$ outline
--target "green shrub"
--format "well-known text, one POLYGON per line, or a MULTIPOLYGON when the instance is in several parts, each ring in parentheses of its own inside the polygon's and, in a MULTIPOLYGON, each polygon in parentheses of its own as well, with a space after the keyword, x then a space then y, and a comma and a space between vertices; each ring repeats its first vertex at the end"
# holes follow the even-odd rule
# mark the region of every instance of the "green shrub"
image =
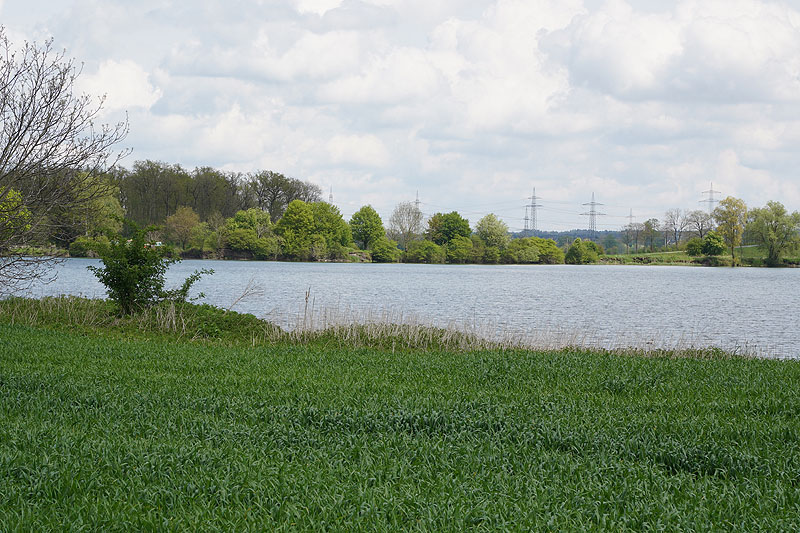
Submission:
POLYGON ((703 240, 697 237, 693 237, 687 241, 686 246, 686 251, 689 256, 696 257, 702 255, 703 251, 703 240))
POLYGON ((536 263, 539 259, 539 250, 535 241, 531 238, 521 238, 512 240, 506 249, 502 251, 501 256, 502 263, 513 264, 527 264, 536 263))
POLYGON ((598 250, 599 248, 596 244, 591 241, 584 241, 577 237, 565 255, 565 262, 568 264, 589 264, 596 263, 599 258, 598 250))
POLYGON ((447 261, 450 263, 466 263, 470 257, 473 245, 470 238, 460 235, 455 235, 445 246, 447 261))
POLYGON ((98 253, 97 252, 98 249, 107 248, 109 244, 108 238, 104 236, 93 237, 85 236, 80 236, 69 245, 69 255, 72 257, 97 257, 98 253))
POLYGON ((712 231, 706 234, 703 238, 702 249, 702 253, 709 256, 715 256, 722 255, 726 250, 726 246, 723 237, 712 231))
POLYGON ((552 239, 547 239, 535 237, 530 237, 536 245, 539 252, 539 257, 538 262, 544 264, 563 264, 565 260, 565 254, 558 246, 556 242, 552 239))
POLYGON ((404 255, 404 261, 410 263, 444 263, 446 258, 444 249, 431 241, 427 240, 419 240, 410 242, 404 255))
POLYGON ((397 242, 390 240, 385 237, 381 237, 372 243, 371 248, 373 262, 397 262, 400 260, 401 252, 397 247, 397 242))
POLYGON ((130 220, 124 220, 123 225, 131 230, 132 238, 126 239, 120 234, 110 240, 110 245, 96 249, 103 263, 102 267, 88 267, 108 290, 109 296, 119 307, 122 314, 127 315, 166 299, 175 300, 185 300, 191 286, 204 274, 213 272, 209 270, 196 271, 184 281, 181 287, 172 291, 164 291, 165 274, 169 265, 177 261, 168 247, 158 246, 146 240, 146 235, 153 227, 141 228, 130 220))

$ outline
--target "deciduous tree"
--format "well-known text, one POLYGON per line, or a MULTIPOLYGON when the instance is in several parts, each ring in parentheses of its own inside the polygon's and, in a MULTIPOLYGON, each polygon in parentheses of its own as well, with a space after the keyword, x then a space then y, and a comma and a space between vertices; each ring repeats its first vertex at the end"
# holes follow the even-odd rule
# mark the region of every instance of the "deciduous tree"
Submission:
POLYGON ((742 237, 747 219, 747 207, 743 200, 729 196, 722 200, 712 213, 717 226, 717 231, 723 238, 731 251, 732 261, 732 266, 736 266, 735 248, 741 244, 742 237))
POLYGON ((446 246, 446 252, 448 263, 465 263, 469 260, 473 246, 470 238, 460 235, 456 235, 450 240, 446 246))
POLYGON ((182 250, 185 250, 194 230, 200 223, 200 218, 191 207, 185 206, 177 208, 177 211, 166 219, 165 228, 171 239, 179 244, 182 250))
POLYGON ((455 211, 445 214, 437 213, 428 221, 428 228, 426 232, 426 237, 430 240, 439 245, 445 245, 457 235, 468 237, 471 233, 469 222, 458 213, 455 211))
POLYGON ((675 208, 666 211, 663 223, 664 229, 669 232, 671 238, 675 244, 675 249, 677 250, 683 233, 690 224, 688 214, 683 210, 675 208))
POLYGON ((499 219, 492 213, 485 216, 478 221, 475 228, 475 232, 484 242, 486 246, 495 247, 501 250, 505 249, 511 240, 508 231, 508 227, 503 221, 499 219))
POLYGON ((513 264, 530 264, 538 262, 539 258, 539 250, 534 238, 520 238, 512 240, 505 250, 501 251, 501 258, 504 263, 513 264))
POLYGON ((281 218, 275 226, 275 233, 283 239, 283 251, 286 256, 293 259, 305 260, 309 258, 311 250, 313 225, 314 221, 311 206, 305 202, 300 200, 292 200, 281 218))
POLYGON ((261 171, 249 176, 248 187, 252 192, 259 208, 269 212, 272 221, 276 222, 282 215, 292 201, 299 200, 308 203, 321 201, 321 189, 317 185, 293 178, 289 178, 280 173, 272 171, 261 171))
POLYGON ((350 225, 353 239, 364 249, 370 249, 372 244, 382 237, 385 237, 385 232, 380 215, 369 205, 364 206, 351 216, 350 225))
POLYGON ((770 200, 765 207, 751 210, 750 215, 750 221, 747 227, 750 233, 761 248, 767 252, 766 264, 770 266, 779 265, 782 254, 798 245, 798 229, 800 229, 800 213, 794 212, 790 214, 780 202, 770 200))
POLYGON ((687 213, 687 218, 688 228, 695 232, 701 240, 707 232, 713 229, 713 219, 710 213, 700 210, 695 210, 687 213))
POLYGON ((43 44, 27 43, 16 51, 0 27, 0 203, 3 207, 4 230, 0 239, 0 292, 12 292, 24 288, 36 279, 46 275, 50 258, 33 258, 19 251, 22 247, 41 242, 70 228, 72 223, 91 211, 94 200, 106 192, 99 187, 88 192, 91 180, 114 166, 123 154, 112 150, 127 134, 127 122, 110 125, 96 125, 104 102, 76 92, 75 84, 80 72, 73 61, 53 49, 52 40, 43 44), (56 209, 71 212, 71 217, 52 217, 56 209))
POLYGON ((392 239, 396 240, 402 250, 406 250, 410 242, 420 238, 423 230, 423 215, 414 202, 401 202, 395 208, 390 217, 387 231, 387 235, 392 239))

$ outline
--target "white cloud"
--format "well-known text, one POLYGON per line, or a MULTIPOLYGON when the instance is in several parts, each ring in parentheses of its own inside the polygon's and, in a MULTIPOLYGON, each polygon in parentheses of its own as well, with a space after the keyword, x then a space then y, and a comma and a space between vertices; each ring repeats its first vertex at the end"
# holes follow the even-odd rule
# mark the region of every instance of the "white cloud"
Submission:
POLYGON ((797 100, 800 87, 800 46, 798 13, 781 4, 754 0, 712 1, 684 0, 672 11, 653 13, 637 11, 625 0, 609 0, 600 10, 575 18, 568 27, 545 38, 542 46, 554 59, 567 66, 573 83, 607 93, 621 99, 674 99, 732 101, 753 101, 776 98, 797 100))
POLYGON ((294 4, 299 13, 313 13, 321 16, 322 15, 331 10, 341 6, 343 0, 294 0, 294 4))
POLYGON ((109 113, 115 111, 139 107, 149 109, 160 97, 162 93, 160 89, 151 85, 149 73, 135 62, 128 60, 119 61, 107 60, 101 63, 97 72, 79 77, 79 89, 89 94, 98 95, 106 95, 104 110, 109 113))
POLYGON ((380 139, 373 135, 337 135, 330 140, 327 144, 327 149, 334 163, 347 163, 360 166, 377 167, 383 167, 388 164, 391 157, 388 150, 380 139))
POLYGON ((152 158, 192 166, 206 164, 243 172, 267 168, 333 188, 337 203, 353 211, 368 201, 388 215, 396 201, 413 199, 416 189, 432 209, 466 209, 475 222, 484 208, 521 227, 524 199, 533 185, 551 206, 539 219, 561 229, 585 226, 582 204, 594 189, 609 215, 603 224, 623 223, 631 207, 638 216, 660 216, 670 207, 696 208, 709 182, 756 205, 771 199, 786 199, 789 209, 800 209, 796 172, 800 156, 794 148, 800 140, 800 15, 793 4, 769 0, 681 0, 672 3, 613 0, 281 0, 227 4, 204 0, 186 6, 155 1, 34 0, 24 9, 0 2, 9 37, 53 35, 57 46, 86 64, 79 89, 94 94, 108 94, 107 113, 130 112, 131 132, 127 140, 138 158, 152 158))
POLYGON ((383 56, 373 56, 366 67, 357 74, 340 78, 320 88, 319 94, 324 100, 343 103, 360 104, 374 103, 391 104, 400 104, 410 99, 422 99, 438 93, 440 81, 439 74, 422 51, 399 47, 383 56))

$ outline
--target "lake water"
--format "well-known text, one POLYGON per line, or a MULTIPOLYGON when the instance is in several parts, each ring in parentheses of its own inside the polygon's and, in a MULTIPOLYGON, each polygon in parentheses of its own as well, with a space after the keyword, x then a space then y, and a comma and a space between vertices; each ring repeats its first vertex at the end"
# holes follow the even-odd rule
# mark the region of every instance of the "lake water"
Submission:
MULTIPOLYGON (((536 343, 555 345, 574 342, 607 347, 635 346, 660 347, 717 346, 727 350, 776 357, 800 358, 799 269, 536 265, 520 266, 303 263, 212 261, 184 261, 171 267, 167 277, 170 288, 198 268, 213 268, 215 273, 202 279, 195 287, 206 294, 203 302, 248 313, 274 321, 284 327, 294 327, 299 320, 313 318, 316 325, 342 320, 392 320, 471 329, 490 335, 523 337, 536 343), (261 290, 236 302, 249 285, 261 290)), ((54 283, 34 287, 29 294, 36 297, 61 294, 105 297, 105 290, 85 267, 99 264, 98 260, 70 259, 57 266, 59 275, 54 283)))

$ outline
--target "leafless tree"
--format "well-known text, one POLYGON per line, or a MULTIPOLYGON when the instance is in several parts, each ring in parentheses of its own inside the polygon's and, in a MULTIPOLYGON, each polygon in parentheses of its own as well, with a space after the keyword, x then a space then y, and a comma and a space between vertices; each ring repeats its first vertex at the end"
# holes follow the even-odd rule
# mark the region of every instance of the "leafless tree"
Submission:
POLYGON ((714 226, 712 216, 707 212, 700 210, 693 210, 687 216, 688 228, 697 233, 697 236, 702 239, 706 233, 712 230, 714 226))
POLYGON ((276 222, 280 218, 290 202, 294 200, 301 200, 305 202, 311 202, 320 201, 322 197, 322 191, 317 185, 294 178, 289 178, 279 173, 271 171, 261 171, 248 176, 248 188, 255 198, 258 207, 263 210, 269 212, 272 222, 276 222))
POLYGON ((390 218, 387 233, 390 238, 397 241, 401 249, 406 250, 409 243, 414 240, 420 237, 423 231, 423 215, 414 202, 401 202, 395 208, 390 218))
POLYGON ((621 232, 621 238, 626 247, 626 253, 630 253, 630 246, 633 242, 633 233, 634 235, 633 227, 633 223, 630 223, 624 227, 621 232))
POLYGON ((666 211, 663 226, 664 231, 669 233, 669 237, 674 240, 676 250, 677 250, 683 233, 689 226, 688 213, 684 210, 675 208, 666 211))
POLYGON ((74 84, 81 71, 64 53, 54 50, 52 40, 41 44, 27 43, 19 50, 14 49, 0 27, 0 293, 10 293, 28 287, 33 281, 47 276, 52 257, 33 258, 25 254, 24 247, 41 243, 67 229, 66 225, 81 219, 81 213, 88 213, 96 199, 107 192, 96 177, 112 168, 125 153, 112 150, 127 135, 127 121, 111 125, 96 125, 103 103, 103 98, 96 100, 85 94, 76 94, 74 84), (71 217, 61 216, 68 211, 71 217))

